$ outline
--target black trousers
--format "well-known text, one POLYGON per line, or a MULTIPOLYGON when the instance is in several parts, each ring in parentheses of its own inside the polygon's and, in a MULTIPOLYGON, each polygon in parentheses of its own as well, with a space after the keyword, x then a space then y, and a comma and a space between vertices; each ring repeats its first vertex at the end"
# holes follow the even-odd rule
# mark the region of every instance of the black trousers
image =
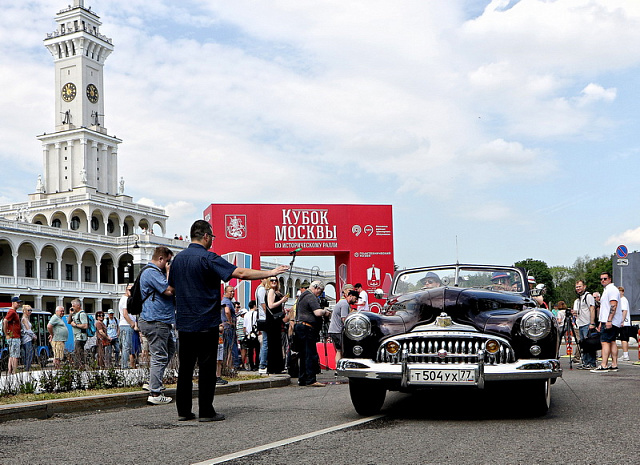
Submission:
POLYGON ((219 333, 217 326, 208 331, 202 332, 190 332, 178 331, 179 343, 178 355, 179 361, 178 378, 176 394, 176 405, 179 416, 188 416, 192 411, 192 401, 193 375, 196 361, 199 367, 199 377, 198 382, 199 394, 198 398, 199 408, 199 418, 211 418, 216 414, 213 404, 216 382, 216 376, 217 354, 219 333))
POLYGON ((318 339, 318 331, 314 328, 299 323, 295 325, 296 347, 298 350, 300 365, 298 383, 301 386, 311 385, 317 381, 316 376, 319 359, 317 351, 316 343, 318 339))

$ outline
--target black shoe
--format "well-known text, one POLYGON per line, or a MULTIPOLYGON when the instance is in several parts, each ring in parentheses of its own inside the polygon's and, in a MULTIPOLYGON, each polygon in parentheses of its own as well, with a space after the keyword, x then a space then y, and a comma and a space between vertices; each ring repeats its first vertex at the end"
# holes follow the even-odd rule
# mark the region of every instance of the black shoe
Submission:
POLYGON ((225 415, 218 413, 217 413, 212 417, 200 417, 198 421, 201 422, 209 422, 220 421, 225 420, 225 415))
POLYGON ((225 385, 229 382, 220 377, 218 377, 216 381, 216 385, 225 385))
POLYGON ((180 416, 178 417, 178 421, 189 421, 195 419, 196 417, 194 413, 190 413, 186 416, 180 416))

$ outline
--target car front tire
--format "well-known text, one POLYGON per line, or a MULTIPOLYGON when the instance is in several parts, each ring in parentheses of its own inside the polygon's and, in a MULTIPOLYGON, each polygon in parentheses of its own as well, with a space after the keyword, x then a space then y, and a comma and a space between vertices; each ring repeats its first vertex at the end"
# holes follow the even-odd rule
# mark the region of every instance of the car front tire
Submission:
POLYGON ((545 380, 534 380, 527 383, 526 394, 527 402, 529 413, 533 416, 543 416, 548 412, 551 400, 551 383, 549 378, 545 380))
POLYGON ((349 390, 352 403, 357 413, 363 416, 370 416, 379 413, 384 403, 386 395, 386 389, 381 382, 372 380, 357 378, 349 378, 349 390))

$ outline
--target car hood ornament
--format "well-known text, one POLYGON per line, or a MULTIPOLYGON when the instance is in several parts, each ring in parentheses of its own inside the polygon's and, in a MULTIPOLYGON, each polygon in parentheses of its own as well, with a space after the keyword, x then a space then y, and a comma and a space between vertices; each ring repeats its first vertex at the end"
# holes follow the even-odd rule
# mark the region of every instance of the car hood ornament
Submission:
POLYGON ((449 316, 444 312, 443 312, 439 315, 441 316, 436 317, 436 323, 435 321, 436 326, 444 328, 445 327, 451 326, 453 324, 452 321, 451 317, 449 316))

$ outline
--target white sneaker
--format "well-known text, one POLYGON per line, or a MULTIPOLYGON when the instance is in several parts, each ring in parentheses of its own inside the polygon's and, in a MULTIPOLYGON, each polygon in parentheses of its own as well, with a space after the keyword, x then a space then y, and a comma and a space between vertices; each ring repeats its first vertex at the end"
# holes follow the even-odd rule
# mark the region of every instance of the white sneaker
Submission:
POLYGON ((258 373, 261 375, 267 375, 268 373, 267 374, 267 369, 265 368, 259 368, 258 373))
POLYGON ((628 355, 623 355, 621 359, 623 361, 629 361, 630 359, 628 355))
POLYGON ((171 402, 173 398, 165 396, 161 394, 157 396, 149 395, 147 399, 147 403, 157 405, 167 404, 171 402))

